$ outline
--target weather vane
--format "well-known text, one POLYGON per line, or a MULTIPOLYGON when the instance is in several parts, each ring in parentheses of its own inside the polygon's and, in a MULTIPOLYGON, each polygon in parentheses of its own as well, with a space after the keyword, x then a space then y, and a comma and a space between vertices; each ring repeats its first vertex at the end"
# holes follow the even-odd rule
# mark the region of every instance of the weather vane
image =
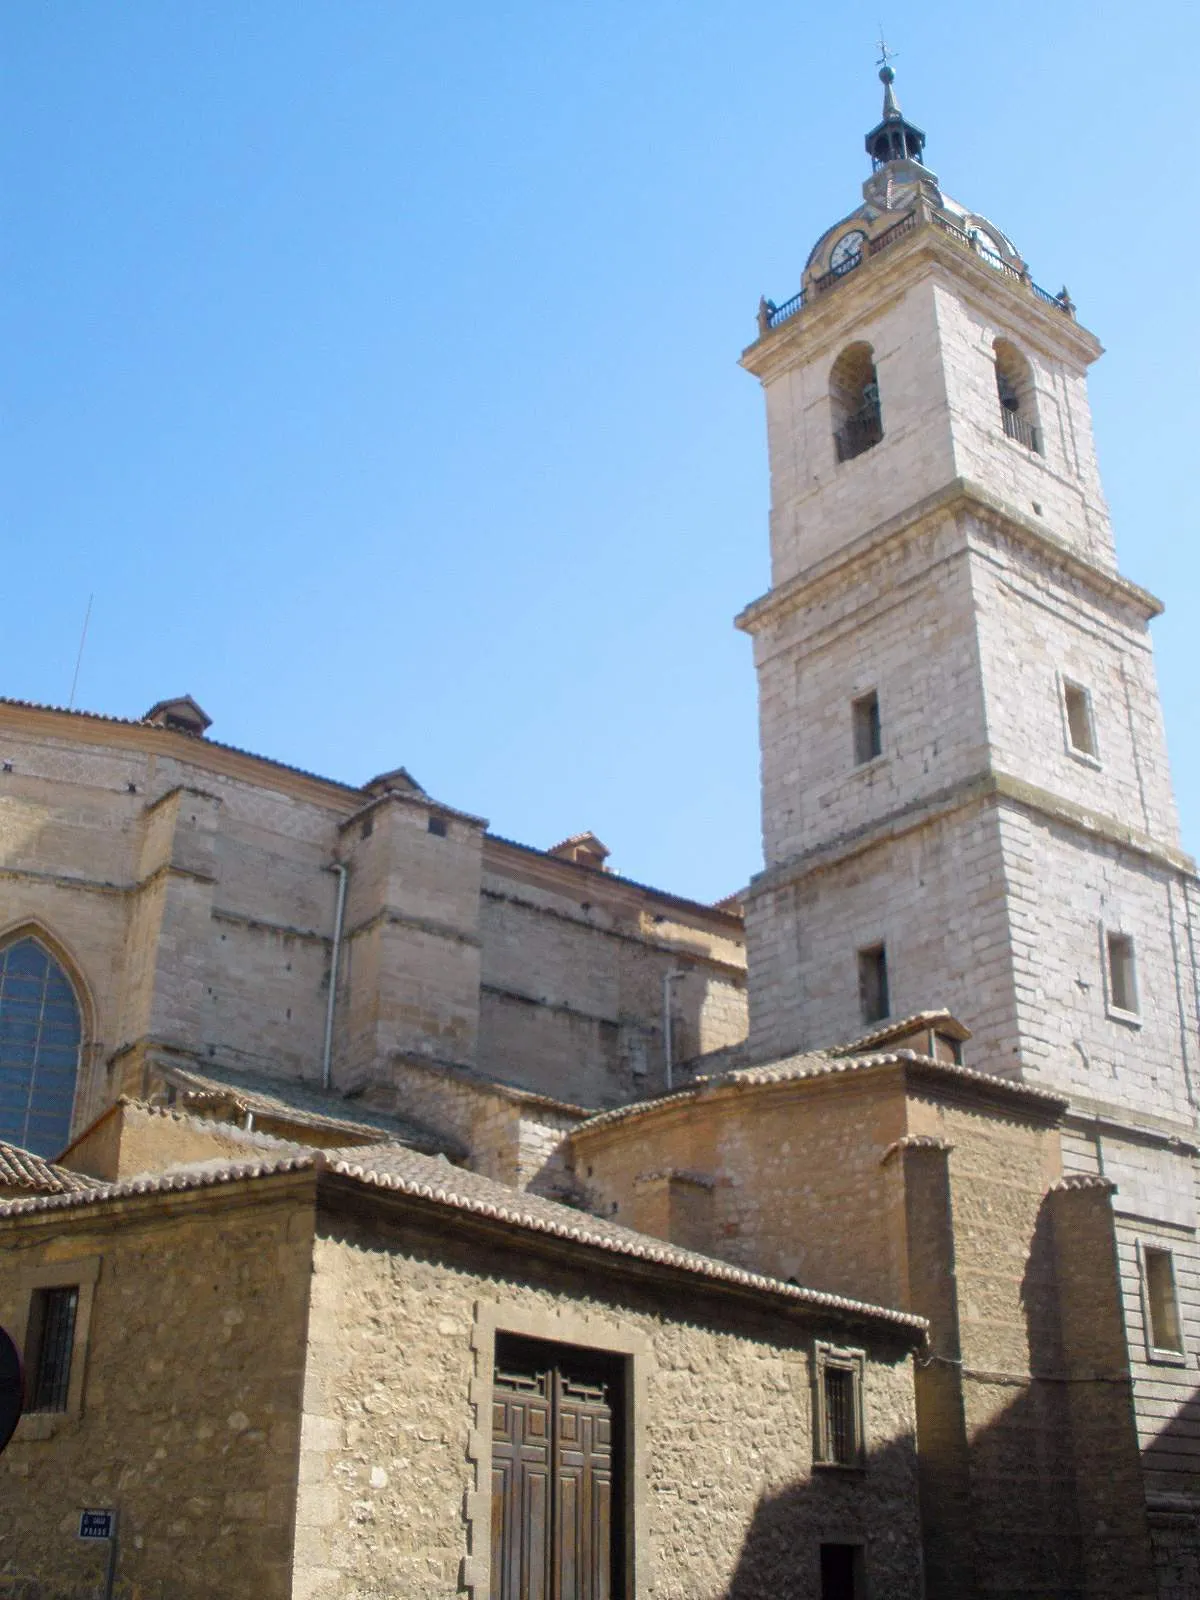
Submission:
POLYGON ((880 36, 877 42, 881 52, 877 65, 887 68, 892 60, 897 58, 898 52, 890 50, 884 37, 882 23, 880 23, 880 36))

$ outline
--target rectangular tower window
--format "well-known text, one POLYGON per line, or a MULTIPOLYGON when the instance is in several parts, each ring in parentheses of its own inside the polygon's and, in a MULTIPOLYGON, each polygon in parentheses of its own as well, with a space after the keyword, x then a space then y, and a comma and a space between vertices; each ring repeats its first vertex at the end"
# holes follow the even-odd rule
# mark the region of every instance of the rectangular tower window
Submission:
POLYGON ((38 1412, 62 1412, 67 1409, 74 1335, 79 1293, 78 1286, 37 1289, 33 1292, 26 1356, 29 1379, 29 1409, 38 1412))
POLYGON ((1145 1307, 1148 1327, 1148 1342, 1154 1350, 1180 1355, 1184 1353, 1181 1322, 1176 1291, 1172 1251, 1165 1248, 1144 1246, 1142 1252, 1145 1307))
POLYGON ((886 949, 883 943, 858 951, 858 971, 860 1002, 862 1020, 866 1023, 874 1023, 887 1018, 890 1009, 886 949))
POLYGON ((1134 944, 1131 937, 1123 933, 1109 932, 1107 936, 1107 946, 1109 989, 1109 1002, 1112 1008, 1131 1014, 1137 1014, 1138 1006, 1134 944))
POLYGON ((855 763, 861 765, 874 759, 882 753, 881 723, 878 694, 875 690, 852 701, 852 711, 855 763))
POLYGON ((1063 690, 1068 736, 1071 748, 1074 752, 1095 758, 1097 751, 1091 705, 1091 696, 1084 687, 1064 680, 1063 690))

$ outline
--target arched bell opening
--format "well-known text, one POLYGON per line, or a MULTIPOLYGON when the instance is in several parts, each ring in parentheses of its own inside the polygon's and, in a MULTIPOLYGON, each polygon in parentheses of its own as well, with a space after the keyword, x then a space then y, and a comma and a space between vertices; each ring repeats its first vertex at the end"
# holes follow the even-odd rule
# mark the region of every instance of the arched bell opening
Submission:
POLYGON ((993 344, 997 390, 1003 427, 1006 435, 1039 454, 1043 453, 1041 434, 1037 419, 1035 392, 1032 369, 1027 359, 1011 341, 1000 337, 993 344))
POLYGON ((872 347, 864 342, 857 342, 844 349, 832 367, 830 377, 830 396, 836 454, 839 462, 845 462, 873 447, 883 438, 883 430, 879 388, 872 347))

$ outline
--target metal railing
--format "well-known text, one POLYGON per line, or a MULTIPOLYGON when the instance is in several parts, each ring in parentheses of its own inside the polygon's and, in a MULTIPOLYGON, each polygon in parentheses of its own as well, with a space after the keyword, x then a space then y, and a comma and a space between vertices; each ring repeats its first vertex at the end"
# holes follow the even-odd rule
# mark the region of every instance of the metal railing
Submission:
POLYGON ((925 223, 930 223, 960 246, 981 258, 994 270, 1029 289, 1043 302, 1073 317, 1075 307, 1065 287, 1056 296, 1036 284, 1025 270, 1020 269, 983 245, 976 234, 969 233, 936 211, 924 211, 917 205, 883 234, 867 240, 861 253, 839 271, 829 271, 813 281, 810 291, 802 290, 779 307, 766 298, 760 301, 758 320, 760 335, 770 331, 796 315, 812 298, 826 293, 849 275, 867 259, 878 256, 925 223))
POLYGON ((1041 437, 1039 428, 1029 422, 1016 411, 1002 404, 1000 408, 1005 435, 1022 444, 1035 453, 1042 454, 1041 437))
POLYGON ((880 406, 876 402, 865 406, 847 418, 840 429, 836 430, 834 434, 838 463, 847 461, 863 453, 881 441, 883 434, 880 406))

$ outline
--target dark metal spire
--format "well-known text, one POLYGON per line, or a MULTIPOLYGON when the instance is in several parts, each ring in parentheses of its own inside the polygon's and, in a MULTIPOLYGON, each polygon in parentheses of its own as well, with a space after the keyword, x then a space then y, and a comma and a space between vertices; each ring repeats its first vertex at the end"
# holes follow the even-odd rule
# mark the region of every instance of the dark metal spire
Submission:
POLYGON ((926 134, 903 116, 894 89, 895 73, 889 62, 894 55, 882 40, 879 77, 884 86, 883 109, 883 120, 867 134, 865 143, 874 170, 893 162, 907 159, 921 163, 926 134))

